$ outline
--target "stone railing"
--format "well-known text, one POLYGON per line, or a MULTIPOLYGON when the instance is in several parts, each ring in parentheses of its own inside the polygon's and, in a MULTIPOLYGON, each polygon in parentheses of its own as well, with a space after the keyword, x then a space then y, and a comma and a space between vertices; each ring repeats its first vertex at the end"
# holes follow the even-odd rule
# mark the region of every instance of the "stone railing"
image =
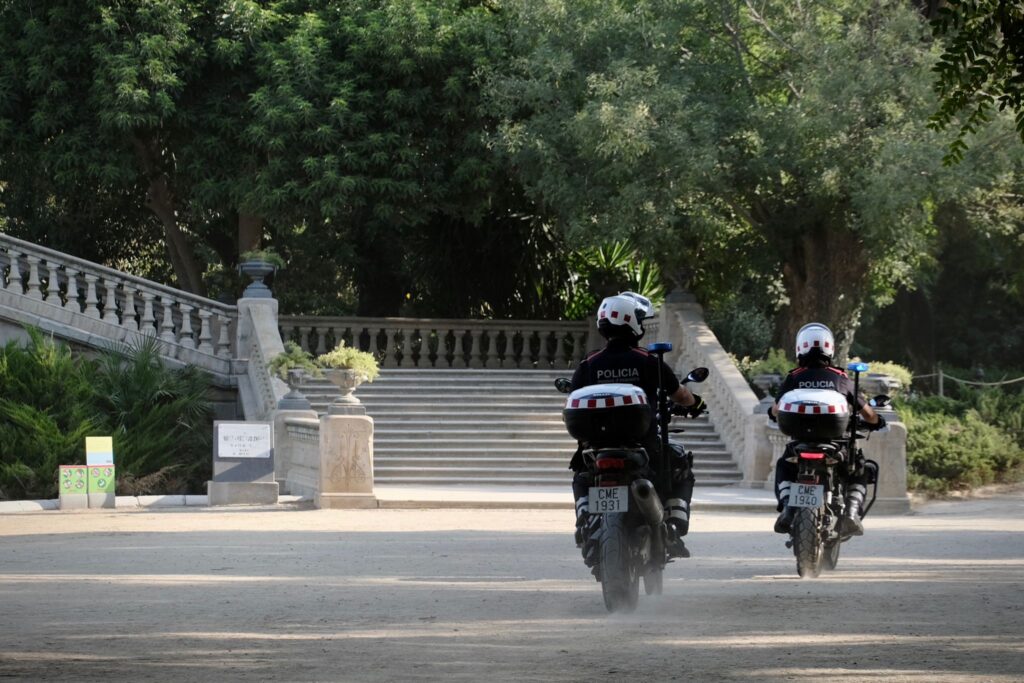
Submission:
POLYGON ((674 293, 668 297, 660 313, 660 340, 672 342, 674 350, 666 359, 680 376, 697 366, 709 367, 710 373, 706 382, 690 387, 705 399, 716 429, 741 470, 744 486, 761 487, 766 479, 771 457, 770 447, 764 436, 767 415, 753 413, 759 401, 731 358, 704 321, 702 309, 688 294, 674 293))
POLYGON ((243 298, 238 301, 239 313, 236 340, 236 346, 241 360, 246 362, 244 374, 239 376, 239 397, 247 420, 268 420, 277 408, 280 401, 288 392, 288 385, 269 371, 268 363, 285 349, 277 327, 278 311, 278 301, 272 298, 243 298))
POLYGON ((237 308, 193 295, 36 245, 0 233, 0 304, 13 320, 42 328, 83 344, 105 347, 136 343, 142 336, 152 336, 160 341, 161 352, 166 358, 200 367, 223 379, 230 376, 234 351, 231 331, 237 320, 237 308))
POLYGON ((570 369, 579 364, 595 335, 591 335, 592 323, 588 321, 568 322, 438 319, 282 316, 279 321, 282 339, 294 341, 314 355, 328 351, 340 341, 376 355, 382 367, 435 368, 570 369))

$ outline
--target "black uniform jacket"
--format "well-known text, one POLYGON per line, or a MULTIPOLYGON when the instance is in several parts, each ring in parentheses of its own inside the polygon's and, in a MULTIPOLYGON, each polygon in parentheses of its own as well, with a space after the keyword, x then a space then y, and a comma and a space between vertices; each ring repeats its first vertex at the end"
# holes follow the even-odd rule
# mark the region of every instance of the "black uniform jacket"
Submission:
POLYGON ((789 372, 782 384, 778 394, 779 398, 788 391, 796 389, 820 389, 833 390, 846 396, 848 402, 851 406, 856 405, 857 410, 863 409, 865 402, 862 397, 854 395, 854 383, 843 370, 830 366, 825 367, 799 367, 789 372))
POLYGON ((649 405, 655 410, 657 404, 658 377, 660 369, 663 387, 669 396, 679 388, 679 381, 671 369, 657 357, 640 348, 618 340, 612 340, 604 348, 592 353, 580 363, 573 376, 571 385, 573 390, 595 384, 619 383, 637 385, 646 393, 649 405))

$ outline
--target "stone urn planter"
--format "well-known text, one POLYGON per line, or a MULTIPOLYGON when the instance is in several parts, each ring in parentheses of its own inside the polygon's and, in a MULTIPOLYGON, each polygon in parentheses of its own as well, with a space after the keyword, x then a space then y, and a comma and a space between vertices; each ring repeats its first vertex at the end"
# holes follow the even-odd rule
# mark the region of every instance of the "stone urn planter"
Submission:
POLYGON ((365 408, 354 394, 355 389, 367 379, 363 373, 355 370, 334 368, 324 368, 321 373, 326 378, 341 390, 342 395, 335 399, 328 407, 328 414, 335 415, 365 414, 365 408))
POLYGON ((271 290, 264 284, 264 279, 268 276, 276 272, 277 268, 274 264, 266 261, 243 261, 238 267, 240 273, 250 278, 252 282, 243 290, 242 298, 272 298, 271 290))

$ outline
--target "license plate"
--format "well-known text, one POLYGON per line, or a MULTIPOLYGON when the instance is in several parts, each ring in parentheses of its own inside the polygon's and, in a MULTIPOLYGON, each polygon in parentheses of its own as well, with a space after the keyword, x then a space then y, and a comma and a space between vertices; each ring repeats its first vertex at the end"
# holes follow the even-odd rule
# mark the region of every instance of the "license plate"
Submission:
POLYGON ((824 495, 824 485, 794 484, 791 488, 788 505, 793 507, 810 508, 816 508, 822 506, 824 495))
POLYGON ((599 487, 590 487, 588 495, 589 505, 588 510, 590 514, 620 513, 628 511, 628 486, 601 486, 599 487))

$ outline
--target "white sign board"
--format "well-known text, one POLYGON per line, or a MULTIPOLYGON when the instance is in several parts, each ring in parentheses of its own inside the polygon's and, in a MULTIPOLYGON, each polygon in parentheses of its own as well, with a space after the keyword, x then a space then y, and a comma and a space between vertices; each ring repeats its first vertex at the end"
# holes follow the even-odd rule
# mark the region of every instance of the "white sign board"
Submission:
POLYGON ((267 423, 218 423, 216 425, 217 458, 270 458, 272 454, 271 424, 267 423))

